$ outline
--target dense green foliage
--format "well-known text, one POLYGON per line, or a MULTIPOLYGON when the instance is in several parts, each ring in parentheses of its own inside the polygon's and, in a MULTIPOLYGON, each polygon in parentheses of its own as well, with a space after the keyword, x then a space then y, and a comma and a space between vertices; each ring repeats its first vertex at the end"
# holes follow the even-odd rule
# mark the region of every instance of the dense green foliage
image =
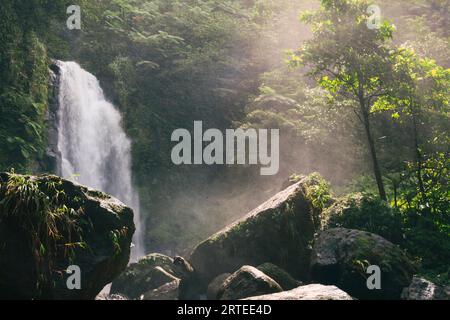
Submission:
MULTIPOLYGON (((4 0, 0 9, 0 170, 39 171, 46 145, 45 115, 48 103, 48 59, 75 60, 98 77, 108 97, 123 112, 125 128, 133 143, 133 171, 146 219, 146 246, 149 251, 184 253, 196 243, 277 192, 292 172, 303 176, 317 171, 334 186, 336 193, 364 192, 371 200, 362 204, 363 209, 346 213, 337 223, 378 233, 405 247, 410 254, 420 258, 425 269, 437 273, 448 273, 450 245, 450 124, 449 0, 378 1, 384 18, 379 29, 367 29, 367 0, 295 0, 82 0, 82 29, 70 31, 65 26, 67 1, 21 0, 4 0), (177 128, 192 129, 194 120, 202 120, 205 128, 280 128, 280 173, 274 177, 261 177, 256 167, 175 167, 170 160, 171 134, 177 128)), ((313 190, 318 208, 329 206, 330 196, 326 182, 320 181, 320 188, 313 190)))
POLYGON ((48 100, 48 68, 49 60, 46 47, 43 41, 49 20, 63 10, 62 1, 15 1, 5 0, 0 7, 0 27, 2 31, 0 37, 0 139, 0 169, 15 168, 22 171, 26 171, 32 168, 36 169, 36 162, 42 158, 46 143, 45 118, 44 118, 48 100))
POLYGON ((81 228, 77 221, 83 211, 76 199, 69 199, 62 189, 62 182, 41 177, 24 176, 12 173, 0 175, 0 223, 7 227, 14 228, 21 227, 16 231, 26 233, 26 241, 30 242, 31 253, 34 259, 36 274, 39 275, 35 290, 42 291, 52 285, 49 280, 54 271, 61 272, 54 263, 56 257, 67 257, 70 261, 74 256, 74 250, 78 248, 85 248, 81 228), (67 207, 69 202, 73 207, 67 207))

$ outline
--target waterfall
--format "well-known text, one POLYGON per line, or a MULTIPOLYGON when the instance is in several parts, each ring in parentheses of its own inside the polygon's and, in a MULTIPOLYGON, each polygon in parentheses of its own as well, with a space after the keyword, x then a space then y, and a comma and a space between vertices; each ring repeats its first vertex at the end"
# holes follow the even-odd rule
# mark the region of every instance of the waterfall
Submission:
POLYGON ((107 101, 96 77, 84 70, 76 62, 59 62, 60 76, 58 122, 58 148, 61 155, 60 173, 65 178, 107 193, 114 196, 133 209, 136 229, 133 241, 134 246, 131 252, 131 260, 135 261, 144 254, 140 213, 139 197, 132 184, 131 163, 131 143, 121 126, 122 117, 112 104, 107 101))

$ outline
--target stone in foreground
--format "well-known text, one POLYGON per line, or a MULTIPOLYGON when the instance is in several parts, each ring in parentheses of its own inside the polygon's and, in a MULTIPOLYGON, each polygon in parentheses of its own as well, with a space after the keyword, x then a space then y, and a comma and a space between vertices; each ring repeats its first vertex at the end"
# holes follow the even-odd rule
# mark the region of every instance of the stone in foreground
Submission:
POLYGON ((302 286, 292 290, 278 293, 258 296, 248 298, 243 300, 353 300, 351 296, 346 293, 338 288, 334 286, 326 286, 319 284, 310 284, 312 285, 302 286))
POLYGON ((231 275, 230 273, 226 273, 218 276, 212 280, 207 289, 207 300, 219 300, 218 295, 222 286, 226 279, 230 277, 231 275))
POLYGON ((179 294, 179 290, 180 280, 175 280, 175 281, 165 284, 162 286, 156 289, 150 291, 144 294, 141 298, 141 300, 165 301, 168 300, 178 300, 179 294))
POLYGON ((256 268, 249 266, 244 266, 226 279, 219 290, 217 296, 219 300, 236 300, 252 296, 279 292, 283 291, 279 284, 256 268))
POLYGON ((450 292, 443 287, 437 285, 423 278, 415 276, 412 282, 409 287, 404 289, 402 295, 402 299, 407 300, 450 300, 450 292))

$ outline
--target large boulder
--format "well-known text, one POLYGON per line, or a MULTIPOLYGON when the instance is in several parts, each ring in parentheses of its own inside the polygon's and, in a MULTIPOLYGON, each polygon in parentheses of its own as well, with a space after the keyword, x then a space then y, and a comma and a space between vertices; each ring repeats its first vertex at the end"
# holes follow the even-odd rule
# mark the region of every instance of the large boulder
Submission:
POLYGON ((146 256, 136 263, 129 265, 123 273, 112 282, 110 293, 113 294, 121 294, 126 296, 131 299, 139 299, 143 294, 175 280, 179 280, 183 275, 175 264, 172 258, 158 253, 154 253, 146 256))
POLYGON ((409 287, 404 289, 402 295, 402 299, 407 300, 450 300, 450 292, 443 287, 437 285, 423 278, 415 276, 409 287))
POLYGON ((238 270, 225 280, 218 292, 217 296, 219 300, 236 300, 258 295, 268 294, 283 291, 279 284, 256 268, 249 266, 244 266, 238 270))
POLYGON ((0 173, 0 299, 94 299, 100 291, 126 268, 129 260, 132 237, 135 230, 132 210, 110 196, 73 183, 55 176, 46 175, 40 176, 28 176, 9 173, 0 173), (81 271, 81 289, 69 290, 67 283, 76 285, 77 281, 65 272, 71 265, 73 272, 81 271))
POLYGON ((256 268, 277 282, 281 286, 283 290, 287 291, 299 287, 303 283, 295 279, 289 274, 284 270, 273 264, 269 263, 264 263, 256 268))
POLYGON ((379 199, 379 197, 364 195, 360 193, 357 193, 344 196, 336 200, 333 204, 323 211, 321 218, 322 229, 341 228, 353 229, 370 232, 379 235, 388 240, 396 244, 401 244, 404 239, 402 215, 395 209, 390 207, 388 203, 379 199))
POLYGON ((407 287, 411 282, 415 269, 411 262, 400 248, 378 235, 362 231, 339 228, 323 231, 315 242, 311 262, 311 275, 313 282, 335 285, 357 299, 400 299, 403 288, 407 287), (367 285, 368 279, 373 273, 367 274, 369 266, 378 266, 381 271, 381 289, 370 290, 367 285))
POLYGON ((310 284, 312 285, 302 286, 292 290, 273 294, 270 294, 252 297, 243 300, 245 300, 308 300, 353 300, 352 297, 345 292, 334 286, 326 286, 319 284, 310 284))
POLYGON ((292 185, 249 213, 239 220, 198 245, 194 250, 189 258, 205 287, 212 279, 221 274, 234 272, 243 265, 252 265, 256 266, 268 262, 272 263, 284 269, 296 278, 302 280, 307 278, 312 243, 317 226, 318 217, 321 209, 313 204, 312 192, 315 188, 311 179, 305 179, 292 185))
POLYGON ((44 117, 47 134, 46 141, 46 147, 45 152, 40 160, 36 169, 40 172, 52 172, 61 175, 61 170, 62 156, 58 146, 58 123, 59 125, 58 117, 59 103, 60 79, 61 71, 59 61, 55 60, 52 60, 49 70, 50 78, 49 76, 48 106, 44 117))

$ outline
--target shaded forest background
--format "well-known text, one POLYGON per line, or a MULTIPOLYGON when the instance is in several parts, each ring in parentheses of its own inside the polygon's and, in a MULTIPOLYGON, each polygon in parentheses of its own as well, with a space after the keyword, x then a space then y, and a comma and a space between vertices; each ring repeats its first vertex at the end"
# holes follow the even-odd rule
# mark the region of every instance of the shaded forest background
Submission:
POLYGON ((47 144, 48 70, 50 59, 75 60, 99 79, 107 96, 123 113, 125 129, 133 142, 133 171, 146 221, 146 246, 148 252, 184 253, 198 242, 264 201, 298 176, 318 172, 330 183, 336 196, 357 192, 379 199, 381 182, 375 180, 372 151, 376 153, 387 202, 381 202, 389 208, 389 216, 379 216, 377 221, 356 217, 353 223, 370 230, 381 225, 394 230, 411 254, 424 259, 425 270, 448 280, 450 261, 450 190, 448 185, 450 164, 450 96, 450 0, 377 1, 385 21, 378 31, 369 30, 361 19, 369 3, 364 1, 326 0, 321 1, 269 0, 78 0, 82 10, 82 30, 67 30, 66 25, 68 1, 29 0, 25 1, 3 0, 0 9, 0 171, 37 172, 41 170, 47 144), (199 166, 175 167, 170 160, 172 131, 178 128, 192 129, 194 120, 203 120, 205 128, 281 128, 281 169, 276 177, 260 177, 259 168, 249 167, 199 166), (361 106, 352 91, 361 84, 367 98, 361 106), (369 149, 366 131, 369 122, 374 150, 369 149), (361 67, 361 74, 351 71, 354 65, 361 67), (307 13, 322 8, 318 14, 307 13))

